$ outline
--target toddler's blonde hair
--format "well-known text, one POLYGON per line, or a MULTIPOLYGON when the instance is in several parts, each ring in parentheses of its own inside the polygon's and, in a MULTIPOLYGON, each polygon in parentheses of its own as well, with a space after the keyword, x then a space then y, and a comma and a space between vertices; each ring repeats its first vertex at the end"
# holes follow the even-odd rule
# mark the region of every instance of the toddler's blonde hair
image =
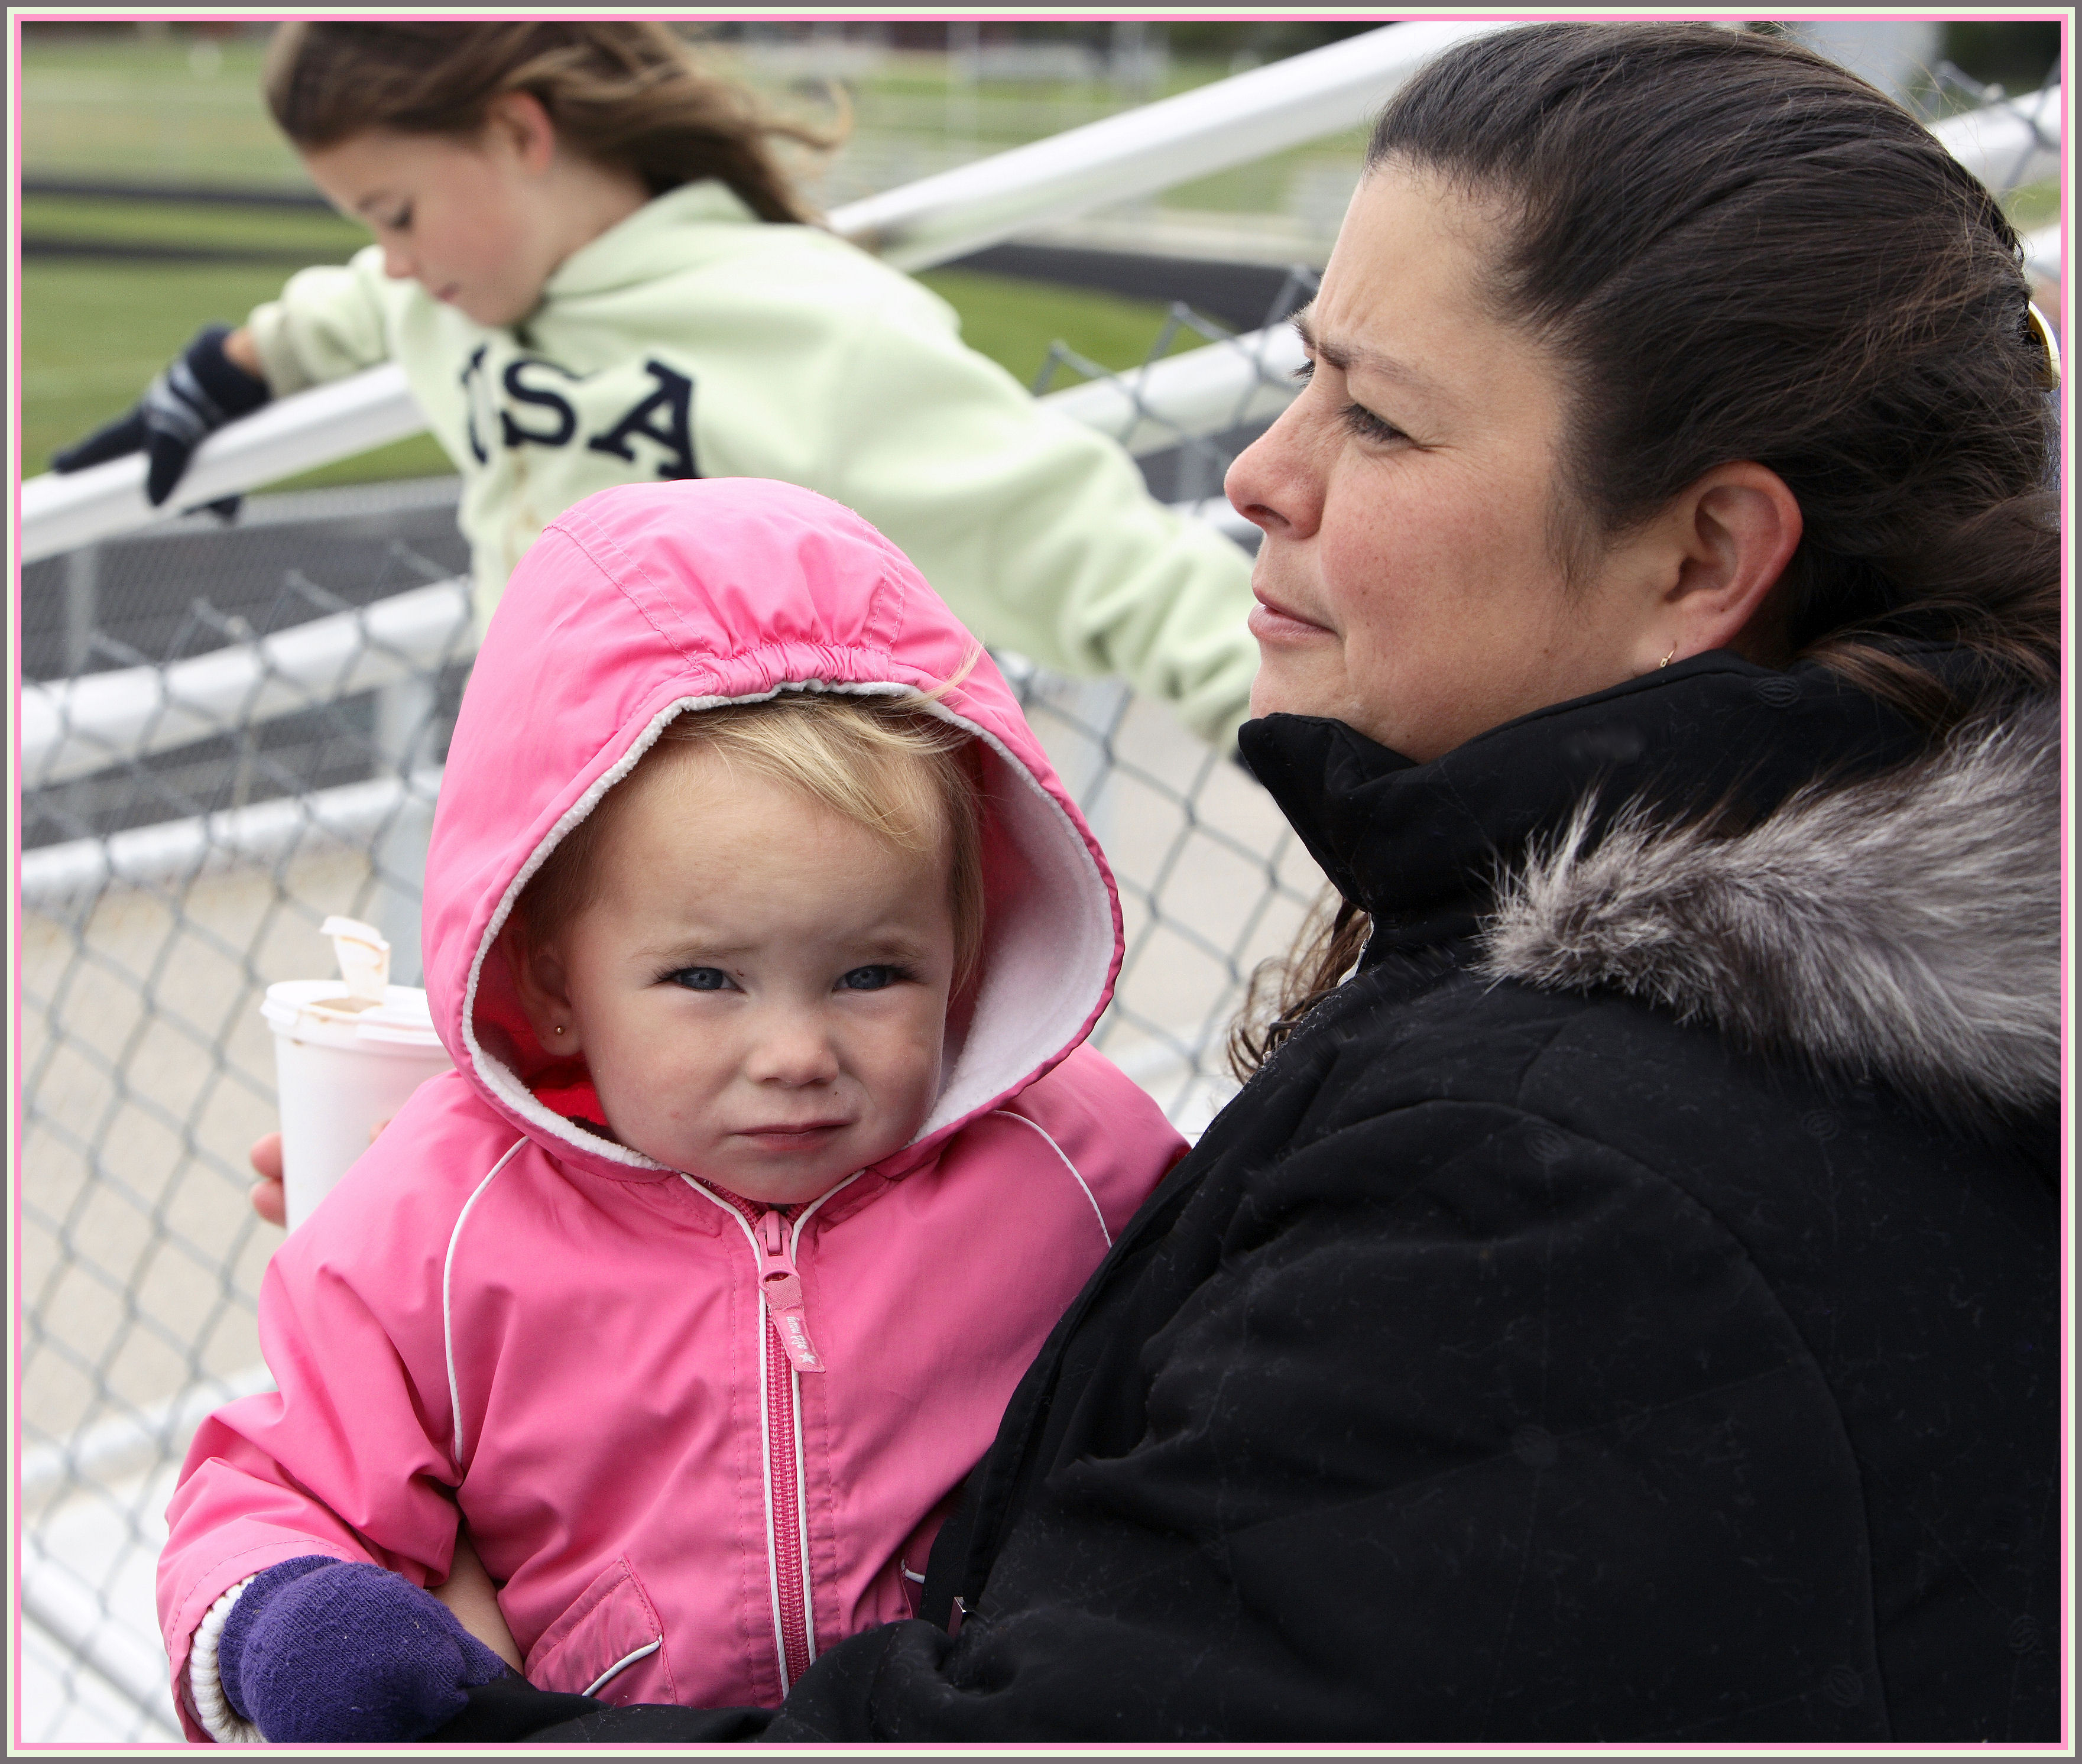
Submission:
POLYGON ((629 785, 673 756, 698 749, 800 794, 900 851, 922 854, 943 850, 949 855, 950 907, 955 941, 955 991, 971 978, 981 954, 984 911, 981 851, 984 800, 970 733, 929 709, 926 698, 791 690, 765 700, 684 714, 669 724, 638 764, 557 846, 524 889, 516 908, 520 934, 529 948, 540 949, 595 898, 599 885, 598 848, 634 794, 629 785))

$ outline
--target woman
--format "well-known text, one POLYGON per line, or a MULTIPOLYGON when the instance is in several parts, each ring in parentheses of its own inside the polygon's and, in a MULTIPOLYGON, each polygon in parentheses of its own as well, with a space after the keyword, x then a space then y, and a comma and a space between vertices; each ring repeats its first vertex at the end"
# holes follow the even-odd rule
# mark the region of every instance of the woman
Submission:
POLYGON ((2015 236, 1993 201, 1907 114, 1849 75, 1785 42, 1705 26, 1555 24, 1456 48, 1391 104, 1306 327, 1314 373, 1292 409, 1232 469, 1229 495, 1266 534, 1255 578, 1263 666, 1243 747, 1343 897, 1330 937, 1242 1046, 1256 1075, 1130 1226, 1030 1368, 931 1564, 925 1620, 861 1635, 820 1658, 778 1712, 602 1708, 538 1740, 1001 1741, 2021 1741, 2058 1736, 2057 591, 2049 351, 2029 318, 2015 236))

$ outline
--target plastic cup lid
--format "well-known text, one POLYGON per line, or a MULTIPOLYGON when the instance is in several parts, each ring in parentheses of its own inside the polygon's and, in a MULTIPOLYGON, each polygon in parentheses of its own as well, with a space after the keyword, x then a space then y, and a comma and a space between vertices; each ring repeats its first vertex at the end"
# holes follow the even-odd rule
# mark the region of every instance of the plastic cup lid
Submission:
POLYGON ((329 1046, 361 1045, 387 1051, 440 1053, 441 1045, 432 1021, 427 994, 420 988, 389 986, 381 1004, 369 1004, 351 996, 338 979, 275 983, 268 987, 260 1009, 264 1018, 279 1031, 301 1039, 308 1036, 329 1046))
POLYGON ((439 1040, 431 1015, 428 996, 423 989, 388 987, 385 1004, 358 1014, 354 1026, 359 1040, 438 1047, 439 1040))

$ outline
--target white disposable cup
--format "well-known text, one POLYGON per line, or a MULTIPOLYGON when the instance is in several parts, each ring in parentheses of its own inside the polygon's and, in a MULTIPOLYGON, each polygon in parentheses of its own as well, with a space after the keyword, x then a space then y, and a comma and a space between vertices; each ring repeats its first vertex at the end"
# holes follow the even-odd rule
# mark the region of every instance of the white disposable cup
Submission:
POLYGON ((419 1084, 452 1067, 434 1031, 423 990, 390 985, 381 1005, 355 1000, 336 979, 276 983, 267 990, 261 1013, 274 1033, 283 1147, 287 1225, 293 1230, 308 1217, 352 1164, 368 1148, 374 1127, 396 1114, 419 1084))

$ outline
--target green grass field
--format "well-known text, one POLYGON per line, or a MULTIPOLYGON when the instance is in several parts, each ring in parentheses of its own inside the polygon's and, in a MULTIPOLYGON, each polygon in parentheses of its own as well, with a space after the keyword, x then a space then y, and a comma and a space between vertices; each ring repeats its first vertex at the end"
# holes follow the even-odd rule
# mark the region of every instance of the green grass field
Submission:
MULTIPOLYGON (((22 231, 29 239, 154 243, 268 253, 280 262, 217 264, 29 256, 22 274, 23 469, 40 470, 50 452, 123 410, 201 322, 236 320, 275 292, 295 263, 341 262, 365 238, 357 226, 322 212, 29 196, 21 204, 22 231)), ((21 63, 23 174, 137 183, 267 185, 309 190, 301 167, 266 116, 257 91, 263 44, 256 36, 200 38, 179 27, 147 35, 125 23, 26 37, 21 63)), ((853 165, 891 173, 905 152, 963 157, 1014 145, 1108 114, 1135 98, 1102 82, 955 86, 943 57, 906 54, 851 85, 853 165)), ((1030 382, 1056 339, 1112 368, 1140 364, 1164 322, 1160 305, 951 270, 922 278, 957 308, 971 343, 1030 382)), ((1363 141, 1351 132, 1166 192, 1165 208, 1231 214, 1328 210, 1334 220, 1363 141)), ((343 482, 449 469, 437 448, 424 437, 323 469, 297 483, 343 482)), ((2058 184, 2051 180, 2015 193, 2010 205, 2021 226, 2041 225, 2058 214, 2058 184)), ((1166 74, 1165 91, 1184 91, 1226 72, 1216 64, 1176 61, 1166 74)), ((816 107, 817 96, 768 80, 776 103, 816 107)), ((847 194, 847 154, 829 166, 827 188, 847 194)), ((724 56, 724 65, 757 80, 757 65, 724 56)))
MULTIPOLYGON (((268 120, 257 90, 264 42, 255 36, 200 39, 179 30, 147 37, 127 23, 28 38, 22 55, 22 162, 25 173, 191 183, 234 183, 307 187, 297 161, 268 120)), ((1100 81, 959 85, 942 56, 908 53, 887 57, 879 69, 845 84, 853 141, 865 159, 883 162, 893 143, 912 143, 925 154, 969 157, 1018 145, 1224 76, 1225 65, 1182 59, 1168 65, 1161 91, 1132 92, 1100 81)), ((1273 206, 1292 169, 1313 159, 1354 163, 1362 136, 1351 133, 1199 182, 1178 192, 1185 206, 1232 211, 1273 206)), ((719 68, 761 90, 774 108, 825 125, 835 117, 822 92, 773 77, 756 58, 720 47, 711 53, 719 68)), ((842 149, 836 166, 844 184, 842 149)))
MULTIPOLYGON (((296 263, 341 262, 366 238, 352 223, 322 212, 27 196, 21 204, 22 233, 30 240, 172 245, 266 253, 276 261, 221 264, 29 255, 22 275, 22 432, 24 472, 42 470, 51 453, 123 410, 201 323, 235 321, 276 291, 296 263)), ((300 166, 267 118, 257 91, 263 43, 250 35, 202 40, 179 28, 149 36, 126 24, 28 39, 21 61, 23 175, 158 184, 230 184, 309 189, 300 166)), ((936 57, 904 56, 850 90, 855 139, 865 162, 899 138, 931 152, 997 150, 1108 114, 1131 99, 1102 83, 954 89, 936 57)), ((950 270, 922 278, 958 309, 971 344, 1030 383, 1056 340, 1112 368, 1140 364, 1164 323, 1165 308, 1098 293, 950 270)), ((298 486, 443 472, 453 468, 424 436, 291 481, 298 486)), ((1250 208, 1285 175, 1277 160, 1196 187, 1211 208, 1250 208)), ((1174 63, 1165 90, 1182 90, 1222 74, 1220 66, 1174 63)), ((782 88, 771 94, 777 104, 813 105, 813 98, 782 88)), ((1356 158, 1350 143, 1330 143, 1327 151, 1356 158)))

